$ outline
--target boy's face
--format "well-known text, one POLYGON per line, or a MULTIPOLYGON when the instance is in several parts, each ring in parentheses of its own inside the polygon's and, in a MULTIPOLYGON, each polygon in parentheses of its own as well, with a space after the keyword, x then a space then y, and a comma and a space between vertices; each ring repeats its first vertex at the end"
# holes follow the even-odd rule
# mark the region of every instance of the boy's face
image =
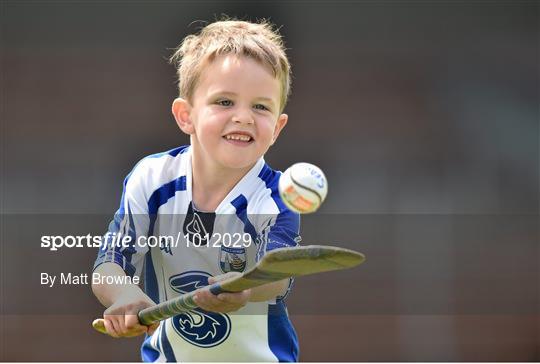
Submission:
POLYGON ((263 156, 276 139, 287 121, 287 115, 279 113, 281 88, 280 83, 267 68, 251 58, 233 55, 223 55, 216 58, 204 68, 194 93, 192 103, 178 98, 173 104, 173 113, 181 129, 186 133, 191 135, 191 142, 203 162, 210 166, 232 168, 251 168, 258 159, 263 156))

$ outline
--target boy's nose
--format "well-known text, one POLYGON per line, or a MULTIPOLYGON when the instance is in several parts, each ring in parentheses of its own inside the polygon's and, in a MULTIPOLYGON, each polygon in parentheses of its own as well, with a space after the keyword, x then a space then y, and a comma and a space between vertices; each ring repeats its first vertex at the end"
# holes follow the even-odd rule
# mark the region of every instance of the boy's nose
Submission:
POLYGON ((252 124, 254 123, 254 119, 250 111, 239 111, 233 115, 232 120, 233 122, 238 123, 248 124, 252 124))

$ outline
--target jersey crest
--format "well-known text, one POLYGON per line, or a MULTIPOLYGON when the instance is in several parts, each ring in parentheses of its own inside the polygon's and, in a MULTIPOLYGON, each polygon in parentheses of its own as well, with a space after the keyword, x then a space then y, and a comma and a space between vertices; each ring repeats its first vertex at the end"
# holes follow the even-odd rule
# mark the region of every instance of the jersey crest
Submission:
POLYGON ((220 251, 220 268, 223 273, 234 272, 242 272, 246 269, 247 262, 246 248, 237 248, 227 247, 221 246, 220 251))
MULTIPOLYGON (((226 340, 231 331, 231 321, 227 314, 208 312, 201 309, 196 309, 189 312, 177 315, 172 318, 172 325, 175 331, 185 340, 194 345, 207 348, 217 346, 226 340)), ((182 294, 187 293, 208 285, 208 279, 211 275, 202 271, 189 271, 171 277, 169 281, 171 288, 175 291, 182 294)))

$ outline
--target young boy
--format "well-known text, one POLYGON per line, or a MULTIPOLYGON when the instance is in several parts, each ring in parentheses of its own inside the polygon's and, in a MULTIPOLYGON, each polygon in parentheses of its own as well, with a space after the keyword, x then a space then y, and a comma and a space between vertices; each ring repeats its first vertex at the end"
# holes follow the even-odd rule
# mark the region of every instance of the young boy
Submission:
POLYGON ((205 289, 194 298, 201 310, 189 312, 147 327, 139 324, 136 313, 143 308, 204 286, 251 267, 267 252, 277 248, 297 245, 299 241, 299 216, 286 208, 280 199, 277 189, 280 174, 264 163, 263 156, 278 137, 288 118, 283 112, 290 89, 290 68, 280 36, 268 23, 253 23, 241 21, 219 21, 206 26, 199 34, 186 37, 171 59, 178 67, 180 97, 173 101, 172 112, 180 129, 190 136, 190 145, 147 157, 139 162, 125 180, 120 206, 109 228, 111 233, 131 237, 133 242, 127 246, 117 246, 110 241, 100 249, 94 268, 94 274, 123 277, 144 274, 144 292, 135 284, 94 284, 92 288, 96 296, 107 308, 103 315, 107 332, 113 337, 128 337, 148 333, 141 350, 143 361, 298 361, 298 342, 283 300, 292 282, 285 280, 238 293, 223 293, 215 296, 205 289), (181 244, 161 244, 157 247, 136 243, 149 236, 181 236, 181 244))

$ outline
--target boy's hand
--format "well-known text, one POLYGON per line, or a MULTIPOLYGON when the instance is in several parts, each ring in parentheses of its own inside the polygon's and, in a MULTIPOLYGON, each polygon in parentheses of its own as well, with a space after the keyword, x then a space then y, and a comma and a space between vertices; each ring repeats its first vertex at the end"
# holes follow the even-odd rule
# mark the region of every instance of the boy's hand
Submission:
MULTIPOLYGON (((207 289, 203 289, 194 296, 195 303, 201 308, 207 311, 225 313, 236 311, 246 305, 250 298, 251 294, 251 289, 248 289, 241 292, 233 293, 221 293, 217 296, 213 294, 207 289)), ((225 280, 240 274, 236 272, 231 272, 229 273, 209 278, 208 280, 210 285, 217 282, 225 280)))
POLYGON ((156 304, 137 287, 132 289, 126 289, 120 296, 117 301, 106 310, 103 315, 105 327, 109 335, 116 338, 123 337, 132 337, 147 333, 151 336, 158 327, 160 323, 155 323, 149 326, 140 325, 137 314, 142 309, 155 305, 156 304))

